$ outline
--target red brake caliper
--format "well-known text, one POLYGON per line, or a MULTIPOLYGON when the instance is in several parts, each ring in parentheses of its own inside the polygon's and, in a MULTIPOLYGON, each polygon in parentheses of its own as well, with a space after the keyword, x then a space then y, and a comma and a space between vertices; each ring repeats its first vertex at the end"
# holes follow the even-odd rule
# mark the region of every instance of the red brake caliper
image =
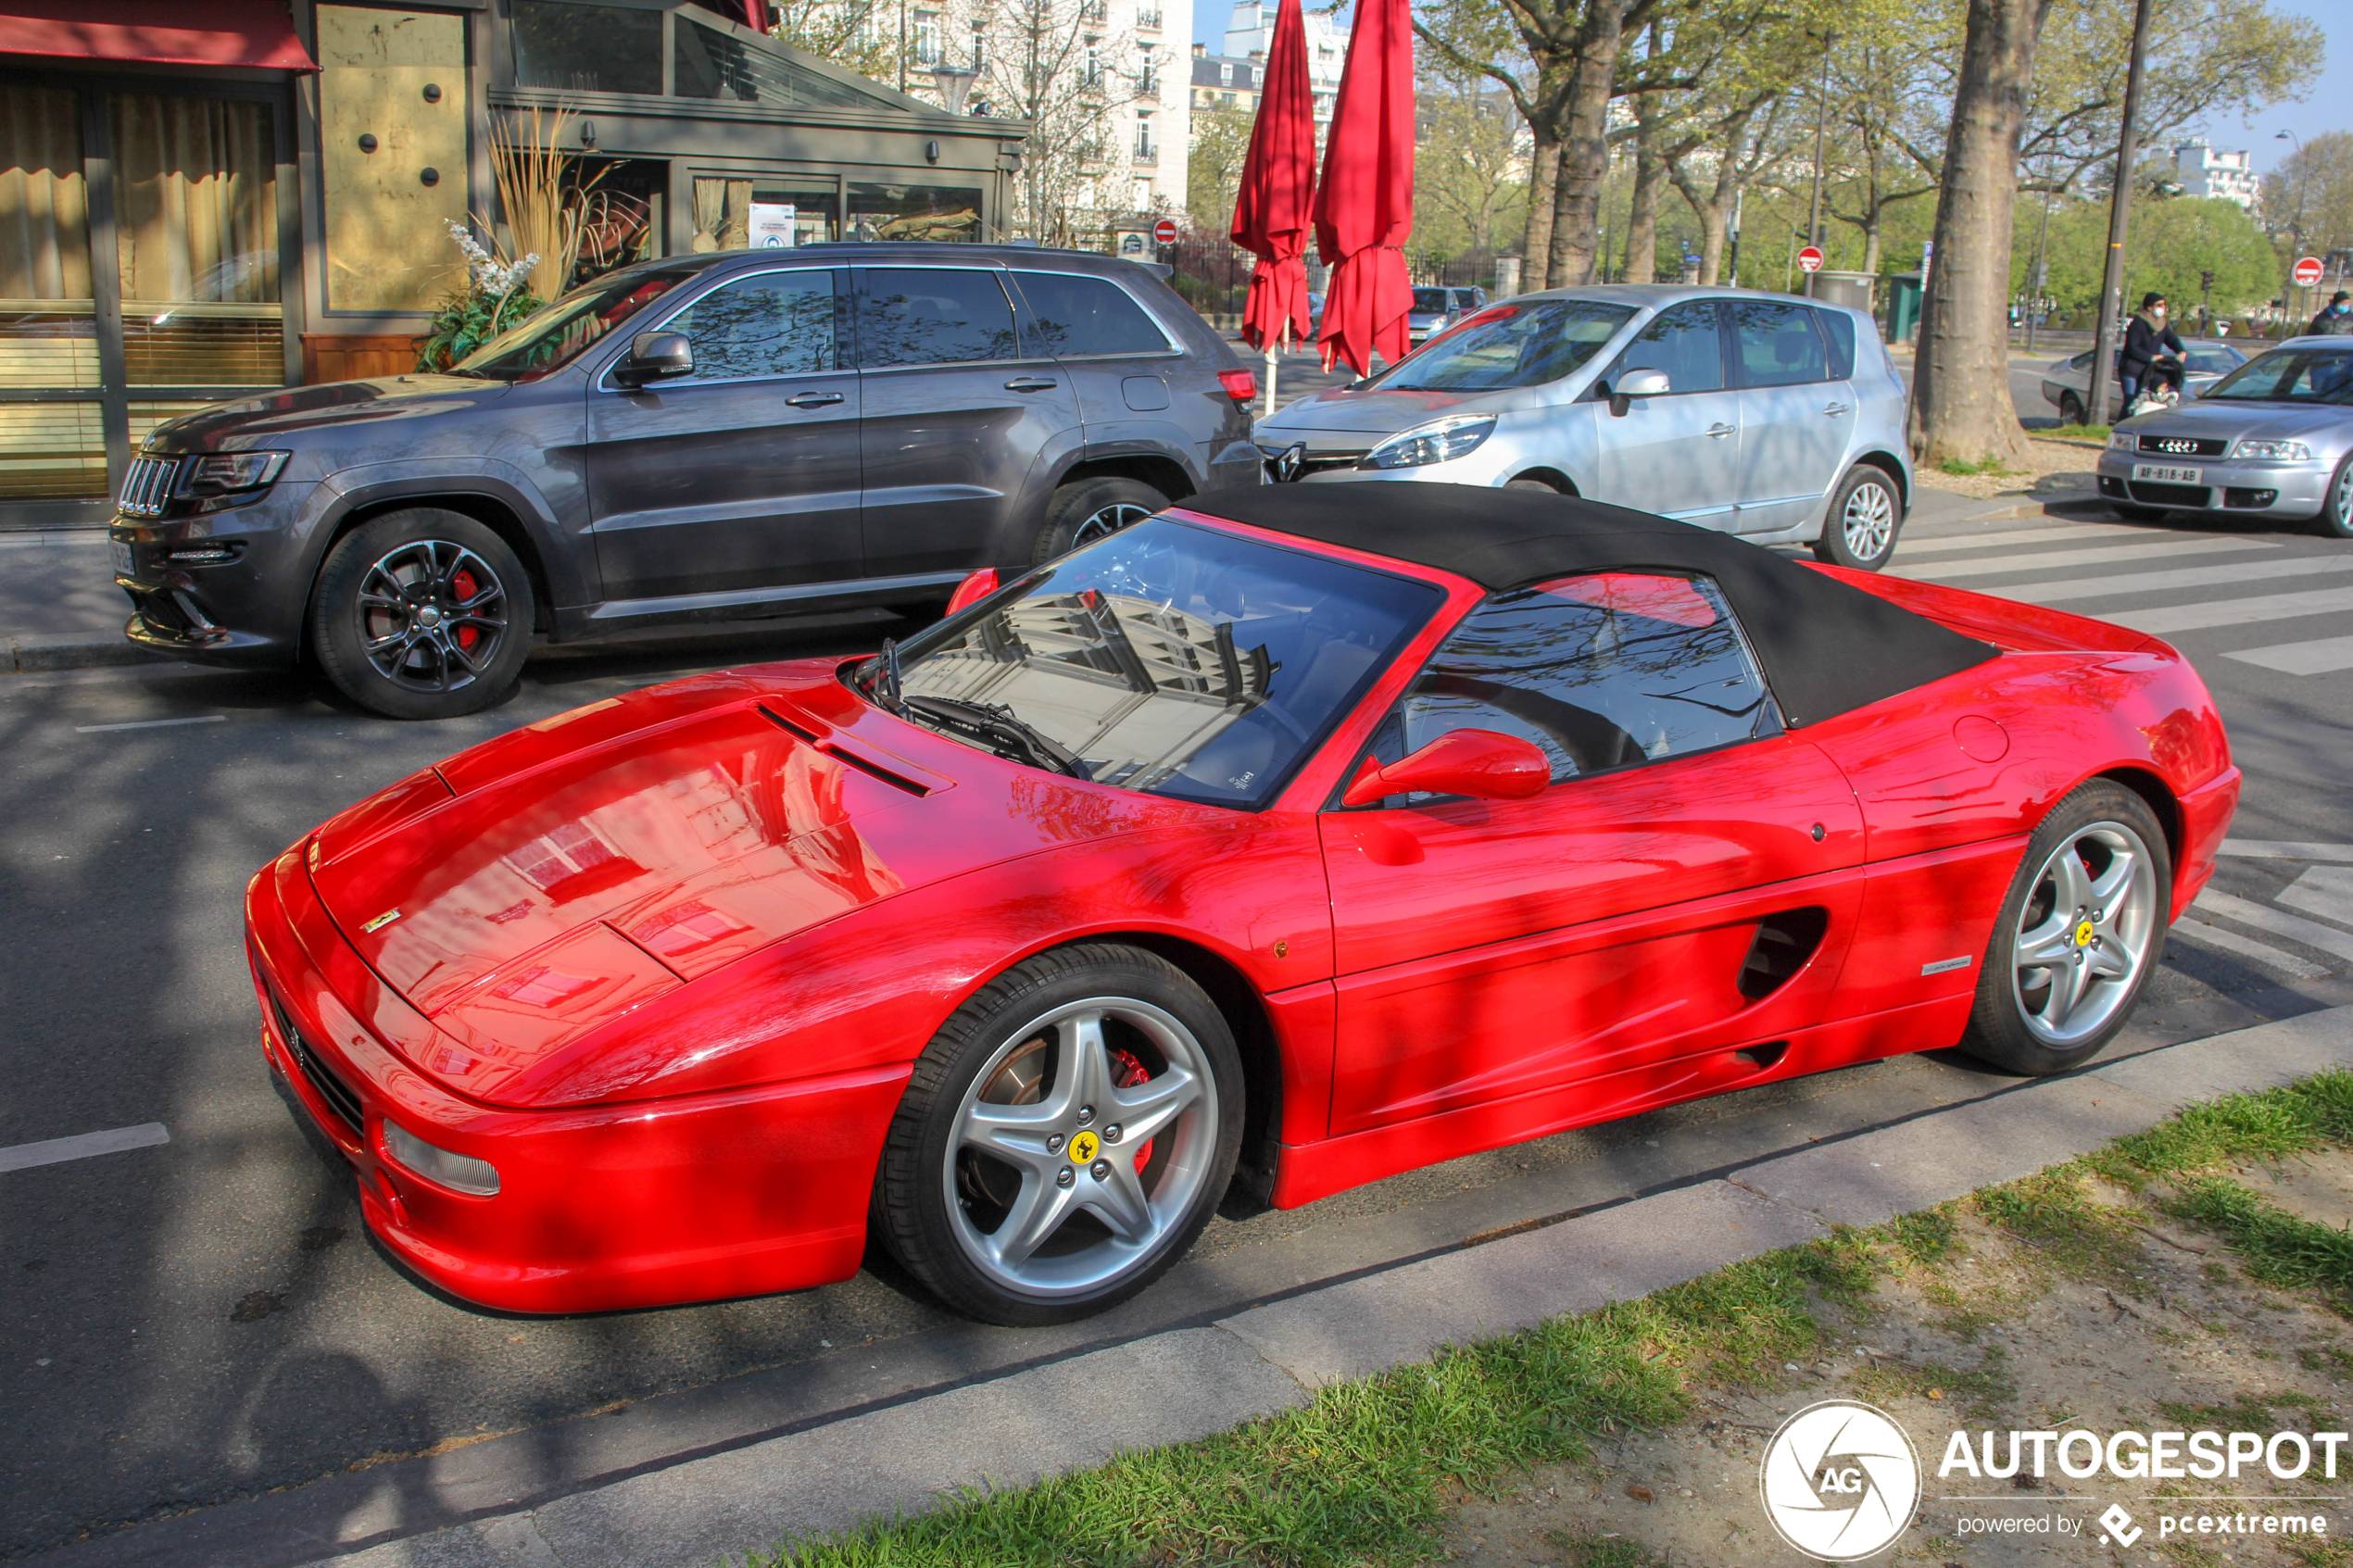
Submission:
MULTIPOLYGON (((461 603, 472 599, 478 591, 477 583, 469 571, 460 568, 451 578, 451 589, 461 603)), ((457 635, 459 648, 470 653, 480 639, 480 628, 468 624, 459 628, 457 635)))
MULTIPOLYGON (((1110 1054, 1114 1070, 1114 1086, 1123 1089, 1135 1086, 1148 1081, 1151 1075, 1140 1060, 1131 1051, 1114 1048, 1110 1054)), ((1155 1140, 1148 1138, 1134 1151, 1133 1167, 1140 1175, 1147 1166, 1155 1140)))

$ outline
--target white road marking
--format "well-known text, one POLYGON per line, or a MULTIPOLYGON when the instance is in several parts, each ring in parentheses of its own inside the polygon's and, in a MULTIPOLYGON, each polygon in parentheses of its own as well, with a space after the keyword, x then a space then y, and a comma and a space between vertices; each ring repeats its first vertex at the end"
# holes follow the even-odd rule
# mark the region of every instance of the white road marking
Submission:
POLYGON ((77 733, 87 734, 225 721, 225 715, 210 715, 199 717, 181 718, 81 726, 76 726, 77 733))
POLYGON ((2172 935, 2238 956, 2295 979, 2309 980, 2325 977, 2329 971, 2300 958, 2221 927, 2206 922, 2192 914, 2172 927, 2172 935))
POLYGON ((2279 548, 2278 545, 2258 540, 2199 538, 2147 540, 2132 544, 2007 557, 2001 559, 1928 564, 1914 571, 1893 566, 1887 574, 1901 578, 1943 581, 1946 579, 2147 558, 2279 548))
POLYGON ((2307 675, 2353 668, 2353 637, 2334 637, 2229 652, 2225 657, 2291 674, 2307 675))
POLYGON ((74 1160, 104 1154, 170 1143, 170 1134, 163 1123, 148 1123, 8 1147, 0 1148, 0 1173, 74 1160))
POLYGON ((2154 634, 2255 623, 2353 609, 2353 589, 2339 588, 2146 609, 2114 611, 2102 617, 2115 623, 2154 634))
POLYGON ((2259 559, 2246 562, 2217 563, 2194 568, 2116 575, 2043 585, 2007 587, 1993 590, 2001 596, 2021 602, 2044 604, 2132 594, 2201 588, 2219 583, 2353 571, 2353 555, 2259 559))
POLYGON ((2308 868, 2276 897, 2276 902, 2341 924, 2353 926, 2353 866, 2323 865, 2308 868))
POLYGON ((2239 858, 2286 859, 2330 862, 2353 862, 2353 845, 2225 838, 2219 851, 2221 855, 2239 858))
POLYGON ((2116 542, 2144 536, 2141 531, 2114 523, 2075 523, 1995 531, 1975 535, 1904 536, 1898 548, 1904 557, 2000 546, 2029 546, 2102 537, 2116 542))
POLYGON ((2353 961, 2353 935, 2330 926, 2209 888, 2197 897, 2193 908, 2293 940, 2353 961))

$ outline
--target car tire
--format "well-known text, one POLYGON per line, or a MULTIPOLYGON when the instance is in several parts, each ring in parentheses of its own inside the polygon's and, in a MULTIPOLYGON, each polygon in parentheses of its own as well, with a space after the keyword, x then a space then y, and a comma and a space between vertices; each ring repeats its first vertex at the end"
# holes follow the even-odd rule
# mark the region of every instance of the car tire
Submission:
POLYGON ((1532 478, 1517 478, 1507 482, 1504 488, 1514 490, 1532 491, 1555 495, 1567 494, 1557 486, 1545 481, 1532 478))
POLYGON ((1063 484, 1053 492, 1033 548, 1031 565, 1041 565, 1083 546, 1091 544, 1168 507, 1169 498, 1152 486, 1132 479, 1104 476, 1063 484))
POLYGON ((2317 521, 2323 533, 2332 537, 2353 537, 2353 454, 2340 463, 2331 478, 2317 521))
POLYGON ((342 537, 329 552, 315 584, 309 618, 311 646, 324 675, 346 697, 378 713, 407 720, 447 719, 487 709, 515 690, 530 645, 535 608, 529 578, 514 551, 486 525, 455 511, 419 507, 376 517, 342 537))
POLYGON ((2058 411, 2062 424, 2080 428, 2087 423, 2085 405, 2074 393, 2062 393, 2058 405, 2058 411))
POLYGON ((1885 566, 1894 552, 1905 512, 1896 482, 1883 470, 1869 464, 1859 464, 1851 469, 1832 493, 1820 534, 1812 547, 1819 559, 1846 568, 1875 572, 1885 566))
POLYGON ((2112 514, 2125 521, 2142 523, 2154 523, 2163 521, 2168 512, 2167 508, 2145 506, 2110 500, 2108 506, 2112 514))
POLYGON ((1079 1320, 1136 1295, 1186 1252, 1215 1210, 1235 1170, 1244 1113, 1240 1061, 1228 1024, 1205 992, 1175 965, 1147 951, 1114 944, 1083 944, 1039 954, 984 986, 949 1019, 919 1058, 885 1141, 873 1198, 874 1227, 887 1251, 919 1281, 959 1312, 1004 1326, 1035 1326, 1079 1320))
POLYGON ((2170 924, 2172 887, 2170 848, 2155 814, 2140 795, 2104 778, 2081 785, 2054 807, 2032 837, 1994 925, 1961 1048, 1989 1064, 2026 1075, 2067 1072, 2096 1055, 2127 1022, 2140 992, 2161 957, 2170 924))

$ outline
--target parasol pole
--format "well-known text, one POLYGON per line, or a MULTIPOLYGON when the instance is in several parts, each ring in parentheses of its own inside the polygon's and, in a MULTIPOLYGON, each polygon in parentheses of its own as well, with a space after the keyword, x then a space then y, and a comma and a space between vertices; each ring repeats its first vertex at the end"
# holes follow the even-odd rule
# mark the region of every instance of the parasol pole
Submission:
POLYGON ((1269 342, 1265 351, 1265 381, 1263 419, 1270 419, 1275 411, 1278 345, 1288 340, 1288 321, 1273 340, 1269 342))

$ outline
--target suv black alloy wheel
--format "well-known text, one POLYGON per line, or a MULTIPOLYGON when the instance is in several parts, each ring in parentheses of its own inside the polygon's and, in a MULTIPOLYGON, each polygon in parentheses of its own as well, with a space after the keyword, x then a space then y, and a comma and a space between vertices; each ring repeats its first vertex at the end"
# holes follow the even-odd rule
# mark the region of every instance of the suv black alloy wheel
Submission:
POLYGON ((322 671, 346 697, 375 711, 401 719, 441 719, 479 711, 512 692, 530 646, 535 609, 528 576, 511 548, 488 527, 459 513, 420 507, 374 518, 335 543, 319 574, 310 608, 310 640, 322 671))

